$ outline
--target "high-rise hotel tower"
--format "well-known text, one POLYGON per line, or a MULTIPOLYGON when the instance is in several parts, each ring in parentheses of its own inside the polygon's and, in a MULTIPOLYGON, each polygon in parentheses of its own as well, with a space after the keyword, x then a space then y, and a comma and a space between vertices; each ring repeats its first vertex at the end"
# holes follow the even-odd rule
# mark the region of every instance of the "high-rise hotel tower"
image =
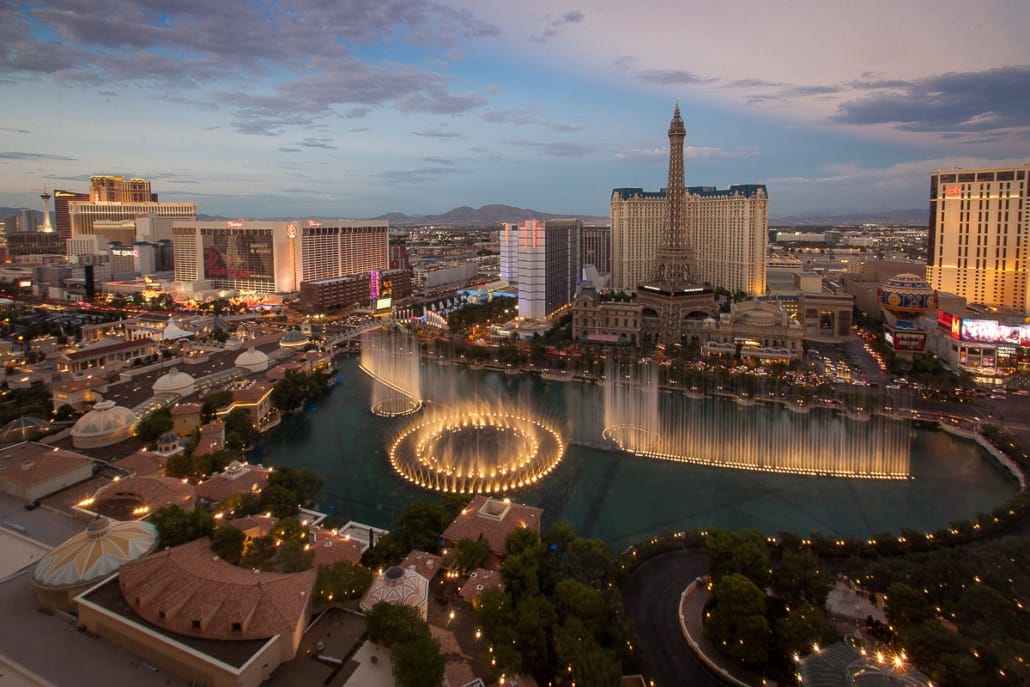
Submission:
MULTIPOLYGON (((732 185, 727 189, 703 186, 684 187, 678 194, 680 211, 676 217, 668 218, 670 196, 668 187, 657 192, 634 188, 617 188, 612 191, 610 203, 612 277, 612 290, 630 292, 654 277, 660 247, 671 226, 684 227, 684 244, 692 249, 693 281, 753 295, 766 293, 766 257, 768 241, 768 194, 764 184, 732 185)), ((685 135, 678 108, 670 132, 670 157, 685 135)), ((670 173, 678 184, 683 184, 682 172, 677 176, 675 167, 670 167, 670 173)))
POLYGON ((1030 168, 1028 164, 1021 167, 937 170, 930 177, 929 221, 927 267, 927 280, 934 289, 962 296, 970 303, 1007 307, 1030 313, 1030 207, 1028 195, 1028 179, 1030 168))

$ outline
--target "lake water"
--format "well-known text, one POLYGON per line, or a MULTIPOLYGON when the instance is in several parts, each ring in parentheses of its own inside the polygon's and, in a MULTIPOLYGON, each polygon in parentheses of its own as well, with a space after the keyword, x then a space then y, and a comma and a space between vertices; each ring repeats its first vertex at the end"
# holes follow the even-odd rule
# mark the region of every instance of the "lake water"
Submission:
MULTIPOLYGON (((936 430, 912 429, 911 480, 876 480, 797 476, 725 469, 649 459, 589 447, 600 443, 603 394, 599 386, 574 382, 551 382, 528 376, 513 376, 452 366, 430 365, 423 371, 422 390, 431 403, 445 405, 468 398, 503 399, 534 408, 574 441, 560 466, 539 485, 511 494, 513 500, 544 508, 544 528, 556 521, 568 520, 582 536, 602 538, 617 550, 652 533, 696 527, 757 528, 771 535, 784 529, 803 535, 813 531, 848 537, 864 537, 905 527, 934 530, 992 509, 1017 491, 1017 481, 976 444, 936 430)), ((369 412, 373 381, 358 369, 356 357, 341 359, 337 386, 304 413, 286 418, 251 456, 267 465, 288 465, 316 470, 328 480, 318 498, 321 508, 333 506, 333 522, 354 520, 389 529, 400 512, 413 501, 435 497, 407 483, 391 470, 387 458, 388 443, 412 418, 380 418, 369 412)), ((711 399, 703 403, 718 404, 723 432, 737 432, 744 413, 790 412, 761 406, 741 407, 730 401, 711 399)), ((832 428, 845 421, 838 417, 821 418, 814 410, 810 421, 832 428)), ((847 432, 861 432, 862 423, 854 423, 847 432)))

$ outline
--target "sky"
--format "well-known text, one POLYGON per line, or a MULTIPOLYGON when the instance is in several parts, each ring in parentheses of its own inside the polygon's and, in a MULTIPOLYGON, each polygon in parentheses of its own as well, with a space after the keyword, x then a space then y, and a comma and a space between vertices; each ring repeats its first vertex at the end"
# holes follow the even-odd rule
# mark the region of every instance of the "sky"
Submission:
POLYGON ((1019 165, 1030 162, 1030 17, 1025 0, 864 0, 677 2, 670 0, 443 0, 65 0, 60 2, 0 0, 0 205, 39 208, 42 187, 86 192, 91 174, 148 178, 162 201, 197 201, 200 213, 233 217, 304 217, 367 218, 390 212, 423 215, 497 203, 552 213, 607 216, 611 189, 624 186, 659 190, 667 179, 668 123, 678 101, 686 126, 686 185, 767 184, 772 217, 927 207, 930 171, 941 168, 1019 165))

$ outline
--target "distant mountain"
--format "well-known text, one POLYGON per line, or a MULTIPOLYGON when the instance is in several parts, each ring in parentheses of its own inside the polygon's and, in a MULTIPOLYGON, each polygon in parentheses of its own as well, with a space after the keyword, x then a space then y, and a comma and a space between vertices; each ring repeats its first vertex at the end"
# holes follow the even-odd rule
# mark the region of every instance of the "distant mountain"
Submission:
POLYGON ((532 219, 545 220, 563 218, 578 218, 589 224, 607 224, 609 218, 574 214, 555 214, 498 204, 489 204, 476 209, 466 206, 457 207, 445 213, 435 215, 411 216, 401 213, 390 213, 373 218, 387 221, 393 226, 429 225, 452 226, 491 226, 503 222, 519 222, 532 219))
POLYGON ((878 224, 892 225, 927 226, 928 210, 924 208, 912 209, 888 210, 855 212, 847 214, 841 214, 813 213, 801 215, 770 218, 769 222, 771 226, 822 225, 834 226, 841 225, 878 224))

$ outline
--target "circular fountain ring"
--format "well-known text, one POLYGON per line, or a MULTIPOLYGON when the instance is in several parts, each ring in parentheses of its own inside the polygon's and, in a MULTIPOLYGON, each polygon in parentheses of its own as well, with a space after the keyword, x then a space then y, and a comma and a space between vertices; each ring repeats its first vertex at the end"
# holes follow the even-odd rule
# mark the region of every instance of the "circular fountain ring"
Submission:
POLYGON ((383 417, 399 417, 414 414, 422 408, 422 401, 409 398, 405 396, 400 396, 395 398, 391 398, 375 403, 371 407, 371 412, 375 415, 383 417))
POLYGON ((502 493, 530 486, 551 472, 564 457, 565 445, 560 434, 554 427, 542 420, 518 411, 496 410, 464 413, 454 411, 421 420, 406 428, 391 444, 389 454, 391 465, 405 479, 421 487, 435 491, 457 493, 502 493))
POLYGON ((602 432, 602 437, 613 444, 620 450, 638 454, 649 453, 657 448, 659 437, 658 433, 643 426, 632 424, 613 424, 605 427, 602 432))

